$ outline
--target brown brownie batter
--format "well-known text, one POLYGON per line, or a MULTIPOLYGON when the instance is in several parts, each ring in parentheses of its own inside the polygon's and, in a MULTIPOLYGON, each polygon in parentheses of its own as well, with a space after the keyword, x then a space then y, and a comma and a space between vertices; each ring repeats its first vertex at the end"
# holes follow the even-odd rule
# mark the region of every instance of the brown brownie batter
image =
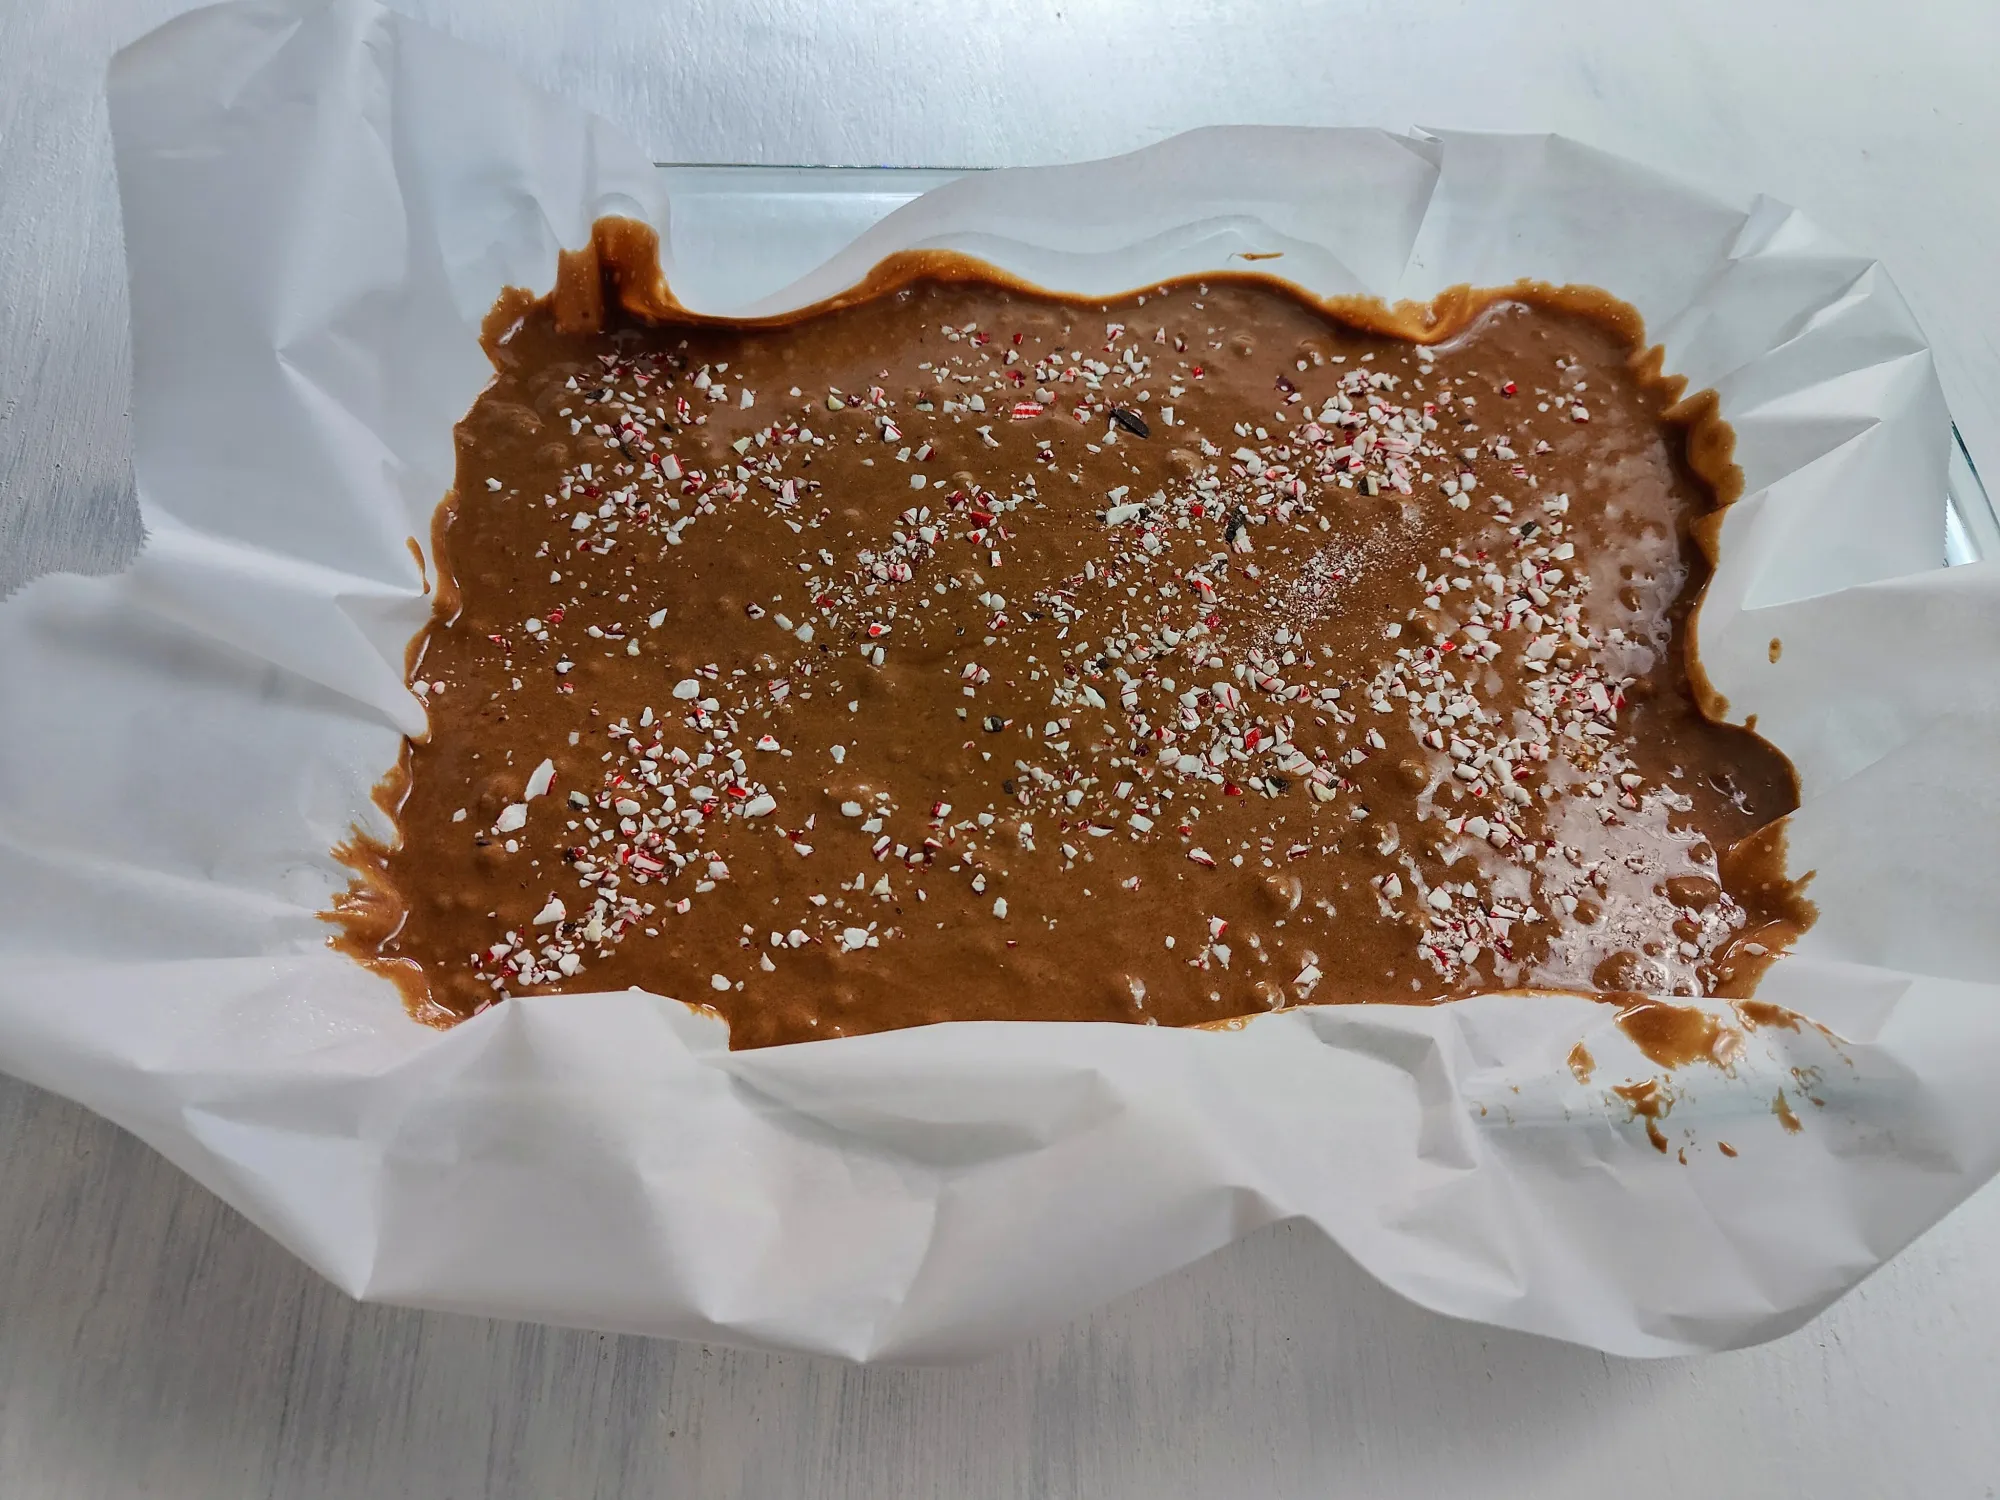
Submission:
POLYGON ((1262 277, 1208 277, 1090 303, 1035 293, 964 261, 907 261, 825 308, 759 325, 686 316, 658 288, 645 236, 612 225, 545 302, 506 298, 488 325, 495 380, 460 426, 458 481, 435 526, 438 614, 411 652, 430 727, 386 790, 399 840, 342 851, 363 873, 338 913, 346 949, 400 977, 420 1018, 445 1024, 513 995, 639 987, 719 1010, 742 1047, 969 1018, 1208 1023, 1309 1001, 1431 1001, 1509 987, 1737 996, 1808 918, 1770 823, 1796 806, 1792 769, 1770 744, 1703 714, 1688 621, 1709 570, 1697 541, 1717 497, 1696 472, 1727 473, 1727 429, 1637 359, 1637 318, 1604 296, 1530 289, 1450 298, 1434 309, 1324 308, 1262 277))

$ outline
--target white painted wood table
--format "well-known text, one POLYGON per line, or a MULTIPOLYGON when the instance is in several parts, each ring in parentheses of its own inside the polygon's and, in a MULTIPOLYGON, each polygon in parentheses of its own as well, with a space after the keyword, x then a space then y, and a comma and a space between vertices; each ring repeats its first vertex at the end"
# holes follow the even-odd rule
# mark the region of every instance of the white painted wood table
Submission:
MULTIPOLYGON (((1397 1302, 1311 1233, 1278 1226, 1082 1321, 974 1368, 935 1371, 874 1369, 352 1305, 147 1150, 71 1104, 0 1079, 0 1497, 129 1497, 1024 1496, 1674 1496, 1961 1497, 1999 1494, 2000 1191, 1987 1190, 1807 1330, 1763 1349, 1697 1361, 1638 1364, 1441 1320, 1397 1302)), ((1886 259, 1937 346, 1947 391, 1975 456, 2000 467, 2000 173, 2000 8, 1984 0, 1882 7, 1851 0, 1674 0, 1643 6, 1583 1, 990 0, 979 7, 912 0, 602 0, 409 0, 413 11, 631 127, 661 160, 984 165, 1100 156, 1197 124, 1239 121, 1557 129, 1735 192, 1772 191, 1886 259)), ((16 0, 0 5, 0 591, 46 568, 115 568, 139 541, 129 484, 122 253, 99 79, 111 51, 182 8, 185 0, 16 0)))

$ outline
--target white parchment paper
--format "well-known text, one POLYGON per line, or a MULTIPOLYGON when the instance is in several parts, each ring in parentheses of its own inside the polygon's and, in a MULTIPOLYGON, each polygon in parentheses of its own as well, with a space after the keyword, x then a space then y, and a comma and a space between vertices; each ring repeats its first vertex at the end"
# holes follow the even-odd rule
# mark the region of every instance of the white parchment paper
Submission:
MULTIPOLYGON (((763 308, 792 306, 850 283, 890 249, 949 245, 1066 291, 1114 290, 1278 249, 1265 265, 1316 291, 1402 297, 1529 276, 1602 285, 1641 308, 1672 369, 1720 392, 1748 480, 1701 623, 1705 662, 1722 692, 1794 758, 1806 790, 1790 839, 1823 917, 1763 990, 1833 1030, 1755 1030, 1739 1065, 1677 1073, 1664 1155, 1609 1089, 1656 1072, 1589 1000, 1492 996, 1435 1009, 1326 1007, 1273 1015, 1232 1034, 1099 1025, 959 1024, 733 1056, 717 1023, 640 992, 509 1002, 447 1034, 414 1025, 389 987, 327 950, 319 913, 346 877, 330 859, 422 714, 402 684, 402 649, 428 608, 409 549, 452 478, 451 430, 487 377, 475 329, 502 284, 549 285, 557 253, 608 212, 669 224, 649 163, 607 127, 368 0, 222 6, 181 19, 120 55, 109 83, 133 289, 138 482, 150 541, 116 580, 43 579, 0 609, 0 1064, 132 1129, 356 1297, 616 1329, 896 1359, 964 1358, 1091 1307, 1278 1217, 1310 1219, 1389 1285, 1431 1308, 1641 1355, 1709 1349, 1771 1337, 1805 1321, 1988 1177, 2000 1151, 2000 938, 1992 752, 2000 726, 2000 577, 1991 563, 1939 569, 1947 421, 1925 342, 1885 274, 1778 203, 1726 204, 1562 138, 1287 130, 1204 131, 1116 161, 969 176, 915 202, 763 308), (1600 1063, 1587 1084, 1564 1065, 1579 1039, 1600 1063), (1782 1089, 1804 1128, 1788 1134, 1772 1107, 1782 1089)), ((667 268, 697 302, 702 268, 667 268)))

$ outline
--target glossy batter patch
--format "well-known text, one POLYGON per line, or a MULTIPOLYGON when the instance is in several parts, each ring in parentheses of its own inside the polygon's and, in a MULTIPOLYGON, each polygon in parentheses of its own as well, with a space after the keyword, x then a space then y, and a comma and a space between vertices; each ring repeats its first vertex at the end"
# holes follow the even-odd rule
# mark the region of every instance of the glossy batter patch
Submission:
POLYGON ((716 324, 642 302, 630 260, 574 263, 554 299, 504 303, 489 331, 496 379, 459 428, 459 479, 435 529, 439 613, 411 654, 431 726, 391 785, 398 841, 344 851, 362 873, 338 914, 344 947, 401 979, 420 1018, 444 1023, 516 994, 639 987, 717 1008, 742 1047, 971 1017, 1209 1023, 1306 1001, 1433 1001, 1502 987, 1738 995, 1808 918, 1770 824, 1796 804, 1791 768, 1768 743, 1704 716, 1688 668, 1688 619, 1708 570, 1690 527, 1716 503, 1688 461, 1691 414, 1634 360, 1635 321, 1608 300, 1528 293, 1460 299, 1425 345, 1252 276, 1173 284, 1101 303, 1051 298, 945 262, 781 325, 716 324))

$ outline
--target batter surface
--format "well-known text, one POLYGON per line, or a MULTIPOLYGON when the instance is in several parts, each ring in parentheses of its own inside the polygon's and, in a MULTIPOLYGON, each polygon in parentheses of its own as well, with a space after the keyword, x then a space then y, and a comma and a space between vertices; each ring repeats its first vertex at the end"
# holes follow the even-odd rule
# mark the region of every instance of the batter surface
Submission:
POLYGON ((1695 536, 1717 499, 1688 458, 1720 425, 1635 360, 1636 320, 1608 300, 1528 291, 1458 299, 1420 344, 1250 275, 1177 283, 1097 303, 1049 297, 949 261, 907 268, 864 294, 779 324, 737 325, 620 306, 634 272, 594 253, 572 259, 550 300, 505 300, 488 326, 496 378, 459 428, 458 481, 434 528, 439 610, 411 656, 431 725, 388 788, 398 841, 343 851, 362 873, 337 915, 346 948, 398 977, 420 1018, 444 1024, 512 995, 636 987, 715 1007, 744 1047, 972 1017, 1210 1023, 1306 1001, 1432 1001, 1505 987, 1738 996, 1808 918, 1769 824, 1797 803, 1791 767, 1767 742, 1704 715, 1688 620, 1709 570, 1695 536))

